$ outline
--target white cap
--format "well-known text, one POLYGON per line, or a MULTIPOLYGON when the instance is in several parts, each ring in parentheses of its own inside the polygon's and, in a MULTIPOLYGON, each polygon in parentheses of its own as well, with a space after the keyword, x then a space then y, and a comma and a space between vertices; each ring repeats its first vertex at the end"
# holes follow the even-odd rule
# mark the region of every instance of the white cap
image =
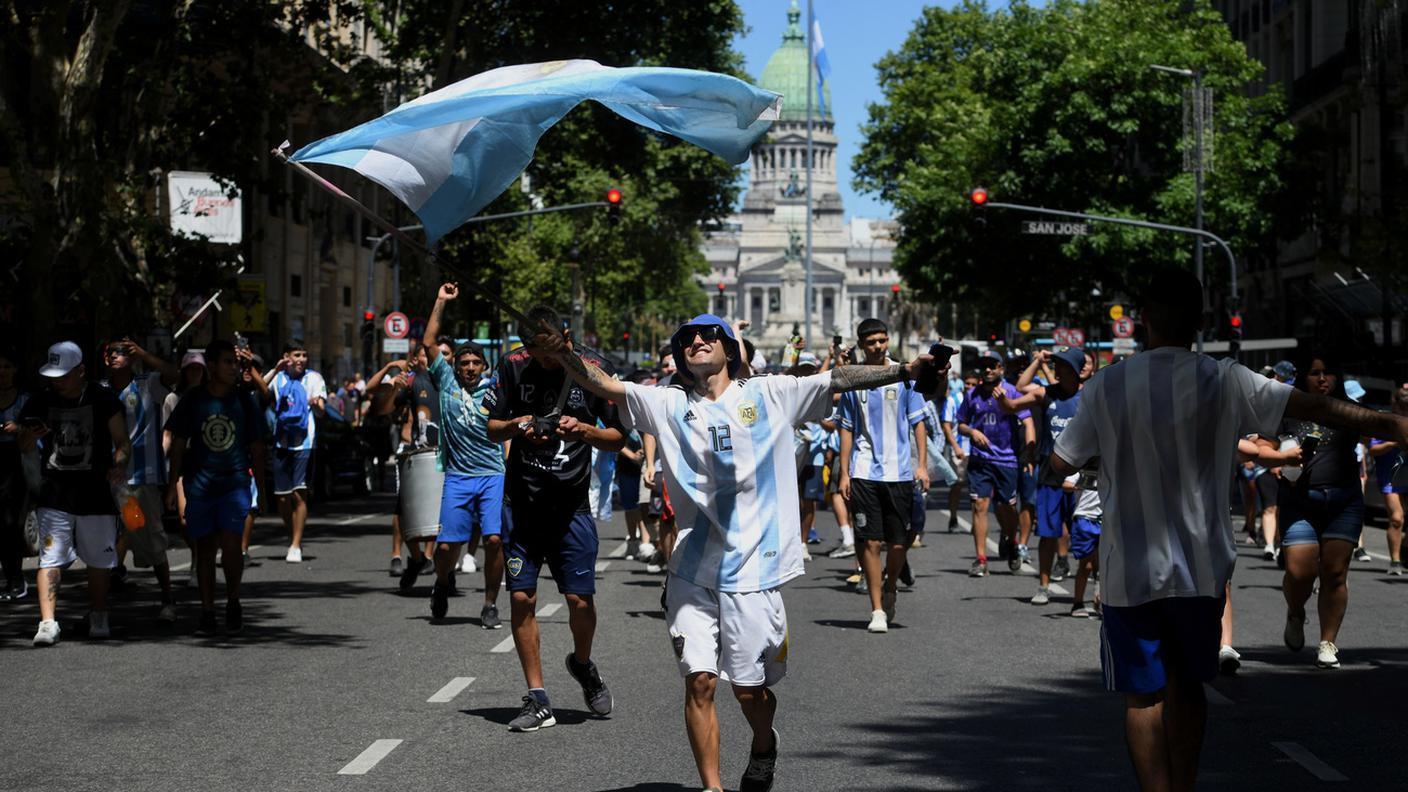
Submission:
POLYGON ((820 368, 820 360, 813 352, 801 352, 797 361, 797 366, 810 366, 820 368))
POLYGON ((52 345, 48 351, 47 364, 40 369, 39 373, 43 376, 53 378, 61 377, 69 373, 83 362, 83 353, 75 343, 68 341, 63 341, 52 345))

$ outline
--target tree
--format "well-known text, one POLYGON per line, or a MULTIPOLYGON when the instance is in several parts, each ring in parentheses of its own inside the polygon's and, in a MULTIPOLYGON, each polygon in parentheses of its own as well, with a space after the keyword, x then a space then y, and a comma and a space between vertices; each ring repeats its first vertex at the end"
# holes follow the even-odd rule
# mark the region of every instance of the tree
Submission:
MULTIPOLYGON (((966 197, 973 186, 986 186, 995 199, 1072 211, 1140 218, 1186 226, 1193 223, 1193 176, 1182 171, 1182 95, 1186 80, 1148 68, 1154 64, 1200 70, 1216 97, 1216 161, 1205 185, 1205 227, 1227 240, 1240 256, 1270 252, 1275 240, 1272 207, 1284 187, 1281 171, 1292 134, 1277 87, 1254 97, 1247 91, 1262 72, 1206 0, 1055 0, 1040 10, 1018 0, 1005 11, 990 11, 984 2, 967 0, 955 9, 927 8, 898 52, 889 53, 876 65, 885 101, 871 106, 856 167, 856 188, 878 193, 897 208, 903 226, 895 261, 908 284, 927 298, 969 303, 998 313, 994 320, 1065 306, 1098 284, 1107 292, 1136 289, 1151 264, 1190 262, 1194 243, 1187 237, 1095 224, 1089 236, 1069 240, 1016 233, 1020 219, 1037 219, 989 209, 979 218, 966 197)), ((1220 294, 1229 273, 1215 250, 1204 257, 1209 294, 1220 294)))

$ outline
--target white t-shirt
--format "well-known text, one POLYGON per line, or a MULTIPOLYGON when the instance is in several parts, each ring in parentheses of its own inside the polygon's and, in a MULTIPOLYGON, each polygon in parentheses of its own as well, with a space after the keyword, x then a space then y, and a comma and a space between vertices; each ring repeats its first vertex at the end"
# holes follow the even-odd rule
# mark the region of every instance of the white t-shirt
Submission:
POLYGON ((734 593, 770 590, 804 573, 793 427, 823 418, 831 403, 831 376, 828 372, 801 378, 786 376, 753 378, 734 382, 716 402, 679 387, 644 386, 628 383, 621 415, 624 426, 656 436, 679 532, 670 561, 671 572, 699 586, 716 591, 734 593))
POLYGON ((1255 373, 1231 360, 1217 360, 1180 348, 1164 347, 1140 354, 1097 373, 1085 386, 1079 410, 1055 444, 1055 454, 1077 467, 1099 455, 1099 491, 1104 514, 1100 552, 1103 599, 1112 606, 1133 606, 1168 597, 1221 597, 1235 565, 1236 549, 1229 514, 1229 482, 1235 472, 1237 439, 1249 433, 1275 435, 1292 388, 1255 373))

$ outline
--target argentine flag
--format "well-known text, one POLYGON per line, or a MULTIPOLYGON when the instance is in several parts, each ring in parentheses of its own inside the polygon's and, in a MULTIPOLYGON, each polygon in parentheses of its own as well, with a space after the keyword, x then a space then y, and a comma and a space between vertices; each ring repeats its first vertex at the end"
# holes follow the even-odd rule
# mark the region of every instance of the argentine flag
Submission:
POLYGON ((745 162, 753 145, 779 116, 783 97, 729 76, 696 70, 650 67, 616 68, 581 59, 501 67, 469 78, 407 102, 379 118, 305 146, 290 158, 297 162, 330 164, 352 169, 387 188, 419 217, 431 244, 478 213, 509 186, 529 163, 541 135, 583 100, 595 100, 634 123, 684 139, 737 164, 745 162))
POLYGON ((820 113, 824 116, 827 112, 823 87, 831 72, 831 68, 825 50, 819 20, 812 19, 811 45, 813 64, 816 74, 816 95, 820 113))

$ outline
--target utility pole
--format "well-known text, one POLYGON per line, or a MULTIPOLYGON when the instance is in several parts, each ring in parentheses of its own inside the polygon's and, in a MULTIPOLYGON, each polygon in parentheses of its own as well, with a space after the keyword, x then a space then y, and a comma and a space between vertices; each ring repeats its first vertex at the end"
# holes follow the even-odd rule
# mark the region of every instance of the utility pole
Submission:
MULTIPOLYGON (((1151 64, 1150 69, 1177 75, 1192 80, 1193 86, 1191 97, 1185 107, 1185 113, 1192 115, 1193 151, 1191 162, 1185 152, 1185 169, 1192 169, 1195 181, 1195 215, 1193 228, 1200 234, 1203 230, 1203 199, 1205 160, 1205 122, 1210 116, 1207 105, 1208 99, 1204 92, 1201 71, 1151 64)), ((1199 235, 1195 238, 1194 261, 1195 274, 1201 284, 1203 277, 1203 238, 1199 235)), ((1200 326, 1196 346, 1199 353, 1203 351, 1204 333, 1200 326)), ((1188 134, 1186 125, 1183 133, 1188 134)), ((1185 124, 1189 118, 1185 114, 1185 124)))
POLYGON ((807 86, 806 120, 807 126, 806 149, 806 251, 804 265, 804 298, 805 332, 803 337, 810 346, 813 314, 813 288, 812 284, 813 256, 813 189, 813 107, 812 94, 814 89, 813 36, 814 17, 812 0, 808 0, 807 30, 806 39, 807 61, 807 86))

